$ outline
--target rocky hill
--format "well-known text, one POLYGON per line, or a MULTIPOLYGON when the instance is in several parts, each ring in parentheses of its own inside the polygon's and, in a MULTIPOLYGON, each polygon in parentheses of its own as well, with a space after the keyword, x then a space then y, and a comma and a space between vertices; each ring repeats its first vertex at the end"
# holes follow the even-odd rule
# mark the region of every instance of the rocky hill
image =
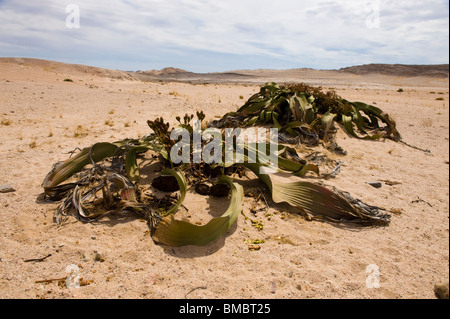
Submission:
POLYGON ((339 69, 341 70, 338 71, 351 73, 360 75, 371 74, 379 74, 396 76, 413 77, 419 76, 436 77, 442 78, 449 77, 449 64, 429 65, 415 65, 393 64, 366 64, 368 65, 353 66, 339 69))

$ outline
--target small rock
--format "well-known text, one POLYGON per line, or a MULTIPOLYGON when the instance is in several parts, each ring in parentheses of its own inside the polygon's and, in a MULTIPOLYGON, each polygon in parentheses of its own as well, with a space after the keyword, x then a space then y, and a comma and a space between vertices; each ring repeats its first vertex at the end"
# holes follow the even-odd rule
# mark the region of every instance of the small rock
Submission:
POLYGON ((449 299, 449 283, 444 283, 446 284, 439 284, 435 285, 435 293, 439 300, 440 299, 449 299))
POLYGON ((4 185, 0 185, 0 193, 8 193, 17 191, 10 185, 6 184, 4 185))
POLYGON ((102 253, 100 252, 96 252, 95 255, 94 260, 97 261, 104 262, 106 260, 102 253))
POLYGON ((271 293, 274 294, 276 293, 277 287, 275 280, 273 283, 272 281, 272 284, 271 293))
POLYGON ((251 251, 257 251, 261 249, 261 246, 257 245, 251 245, 247 248, 251 251))
POLYGON ((382 183, 378 182, 368 182, 367 184, 375 188, 377 188, 377 189, 382 187, 382 183))

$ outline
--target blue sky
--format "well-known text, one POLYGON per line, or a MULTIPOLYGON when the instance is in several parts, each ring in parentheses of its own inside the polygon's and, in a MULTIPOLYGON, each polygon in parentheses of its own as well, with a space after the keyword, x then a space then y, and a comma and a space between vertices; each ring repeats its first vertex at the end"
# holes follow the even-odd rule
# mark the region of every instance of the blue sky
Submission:
POLYGON ((280 69, 298 68, 335 69, 348 66, 373 63, 434 64, 449 63, 449 2, 440 0, 368 0, 364 1, 334 0, 305 1, 301 0, 229 0, 225 1, 193 0, 123 0, 100 1, 72 0, 67 1, 55 0, 32 1, 28 0, 0 0, 0 57, 31 57, 124 70, 144 70, 159 69, 170 66, 197 72, 209 72, 259 68, 280 69), (74 11, 66 12, 66 8, 70 3, 79 7, 80 28, 67 28, 66 19, 74 11))

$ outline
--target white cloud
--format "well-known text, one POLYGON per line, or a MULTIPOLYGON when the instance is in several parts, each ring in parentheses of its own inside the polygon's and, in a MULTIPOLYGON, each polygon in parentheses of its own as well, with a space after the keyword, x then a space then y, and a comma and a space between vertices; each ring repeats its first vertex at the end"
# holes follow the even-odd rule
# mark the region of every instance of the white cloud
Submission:
POLYGON ((0 2, 0 55, 24 56, 32 53, 50 57, 58 54, 74 59, 102 60, 102 56, 109 56, 124 66, 133 65, 133 59, 153 59, 152 64, 173 63, 188 65, 187 59, 192 61, 192 68, 200 67, 203 54, 208 61, 214 61, 215 65, 205 65, 202 69, 212 71, 233 68, 230 61, 220 66, 221 57, 245 57, 254 63, 248 67, 275 67, 284 66, 297 67, 336 68, 349 65, 374 62, 397 63, 448 63, 448 2, 436 0, 421 1, 415 0, 404 1, 370 0, 366 1, 330 0, 309 1, 287 0, 272 1, 264 0, 230 0, 226 1, 190 0, 125 0, 101 1, 73 0, 80 8, 82 28, 74 30, 65 28, 65 4, 55 0, 48 0, 37 3, 23 0, 8 0, 0 2), (371 29, 369 22, 379 12, 379 26, 371 29))

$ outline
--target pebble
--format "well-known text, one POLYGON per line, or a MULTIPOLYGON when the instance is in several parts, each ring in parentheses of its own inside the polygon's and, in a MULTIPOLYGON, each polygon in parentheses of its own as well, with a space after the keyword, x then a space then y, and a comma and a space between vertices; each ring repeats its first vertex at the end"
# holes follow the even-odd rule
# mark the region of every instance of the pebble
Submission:
POLYGON ((380 188, 382 187, 382 183, 378 182, 368 182, 367 184, 375 188, 380 188))
POLYGON ((251 245, 247 248, 251 251, 257 251, 261 249, 261 246, 257 245, 251 245))
POLYGON ((436 284, 435 287, 435 293, 439 300, 440 299, 449 299, 449 283, 444 283, 446 284, 436 284))
POLYGON ((271 293, 274 294, 276 293, 277 287, 275 280, 273 283, 272 281, 272 284, 271 293))
POLYGON ((11 186, 12 185, 7 184, 3 185, 0 185, 0 193, 8 193, 17 191, 11 186))
POLYGON ((104 262, 106 260, 102 253, 100 252, 96 252, 95 255, 94 260, 97 261, 104 262))

